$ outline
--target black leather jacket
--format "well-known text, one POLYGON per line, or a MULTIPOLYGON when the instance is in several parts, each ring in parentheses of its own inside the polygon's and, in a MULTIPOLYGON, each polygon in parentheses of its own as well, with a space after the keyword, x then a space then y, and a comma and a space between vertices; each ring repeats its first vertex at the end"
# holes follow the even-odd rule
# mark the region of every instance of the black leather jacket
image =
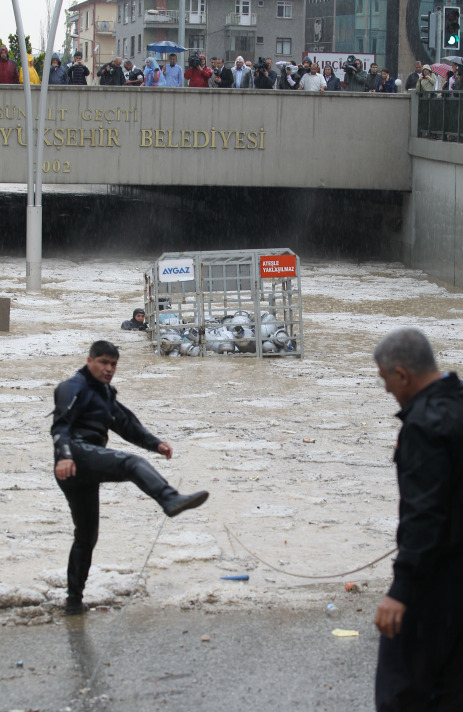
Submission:
POLYGON ((94 379, 86 365, 70 379, 59 384, 54 392, 55 404, 53 423, 51 429, 55 450, 55 460, 72 459, 71 440, 80 440, 104 447, 108 439, 108 429, 112 430, 129 442, 155 452, 162 441, 148 432, 130 410, 117 401, 115 388, 94 379))
POLYGON ((394 580, 388 595, 407 605, 415 600, 430 584, 439 580, 439 570, 463 558, 463 385, 455 372, 432 383, 418 393, 398 415, 403 422, 395 456, 400 494, 399 523, 397 538, 399 550, 394 566, 394 580))

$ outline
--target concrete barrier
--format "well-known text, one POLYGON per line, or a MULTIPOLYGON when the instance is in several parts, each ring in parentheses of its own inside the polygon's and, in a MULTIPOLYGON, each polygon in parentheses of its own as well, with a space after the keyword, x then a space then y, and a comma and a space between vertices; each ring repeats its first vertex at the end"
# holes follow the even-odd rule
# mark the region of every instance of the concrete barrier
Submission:
MULTIPOLYGON (((387 95, 336 93, 315 94, 303 92, 151 88, 49 87, 43 166, 45 183, 73 184, 250 186, 322 188, 342 188, 409 191, 411 187, 411 164, 407 149, 410 130, 410 98, 405 95, 387 95)), ((27 179, 25 114, 23 87, 8 86, 0 88, 0 137, 1 181, 25 183, 27 179)), ((39 88, 32 87, 34 114, 38 109, 39 88)))

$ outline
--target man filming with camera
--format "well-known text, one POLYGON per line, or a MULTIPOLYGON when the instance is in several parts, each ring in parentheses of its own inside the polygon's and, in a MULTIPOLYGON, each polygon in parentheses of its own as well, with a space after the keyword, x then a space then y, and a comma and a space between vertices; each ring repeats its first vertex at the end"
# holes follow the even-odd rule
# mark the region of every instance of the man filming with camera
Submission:
POLYGON ((189 69, 184 73, 184 78, 189 81, 188 87, 205 88, 209 88, 209 80, 212 75, 212 69, 206 65, 206 59, 204 55, 200 55, 195 51, 188 59, 189 69))
POLYGON ((254 63, 253 66, 255 71, 254 84, 254 88, 261 89, 273 89, 273 85, 272 81, 269 76, 269 70, 270 68, 268 62, 263 58, 259 56, 258 62, 254 63))
POLYGON ((366 72, 363 69, 361 60, 350 54, 343 66, 345 72, 344 79, 345 90, 351 92, 364 92, 368 76, 366 72))

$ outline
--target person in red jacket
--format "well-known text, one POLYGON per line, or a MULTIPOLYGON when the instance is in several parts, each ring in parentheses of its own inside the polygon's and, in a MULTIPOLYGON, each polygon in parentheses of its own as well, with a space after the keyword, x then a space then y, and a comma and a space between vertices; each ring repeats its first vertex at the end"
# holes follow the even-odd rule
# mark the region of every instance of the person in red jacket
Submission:
POLYGON ((0 46, 0 84, 19 84, 19 77, 17 68, 16 64, 13 60, 9 59, 8 50, 6 46, 0 46))
POLYGON ((208 88, 209 86, 208 80, 212 75, 212 69, 206 66, 206 59, 204 55, 200 55, 197 53, 193 53, 189 58, 189 69, 184 73, 184 78, 189 81, 189 87, 195 87, 208 88))

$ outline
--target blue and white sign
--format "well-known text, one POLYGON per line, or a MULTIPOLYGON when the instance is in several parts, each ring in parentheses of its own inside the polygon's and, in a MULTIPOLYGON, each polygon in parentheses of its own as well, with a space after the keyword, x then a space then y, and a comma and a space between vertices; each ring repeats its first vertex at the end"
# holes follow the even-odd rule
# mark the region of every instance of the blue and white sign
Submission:
POLYGON ((193 259, 189 258, 183 259, 162 260, 158 263, 159 275, 159 282, 164 282, 189 281, 194 279, 194 266, 193 259))

